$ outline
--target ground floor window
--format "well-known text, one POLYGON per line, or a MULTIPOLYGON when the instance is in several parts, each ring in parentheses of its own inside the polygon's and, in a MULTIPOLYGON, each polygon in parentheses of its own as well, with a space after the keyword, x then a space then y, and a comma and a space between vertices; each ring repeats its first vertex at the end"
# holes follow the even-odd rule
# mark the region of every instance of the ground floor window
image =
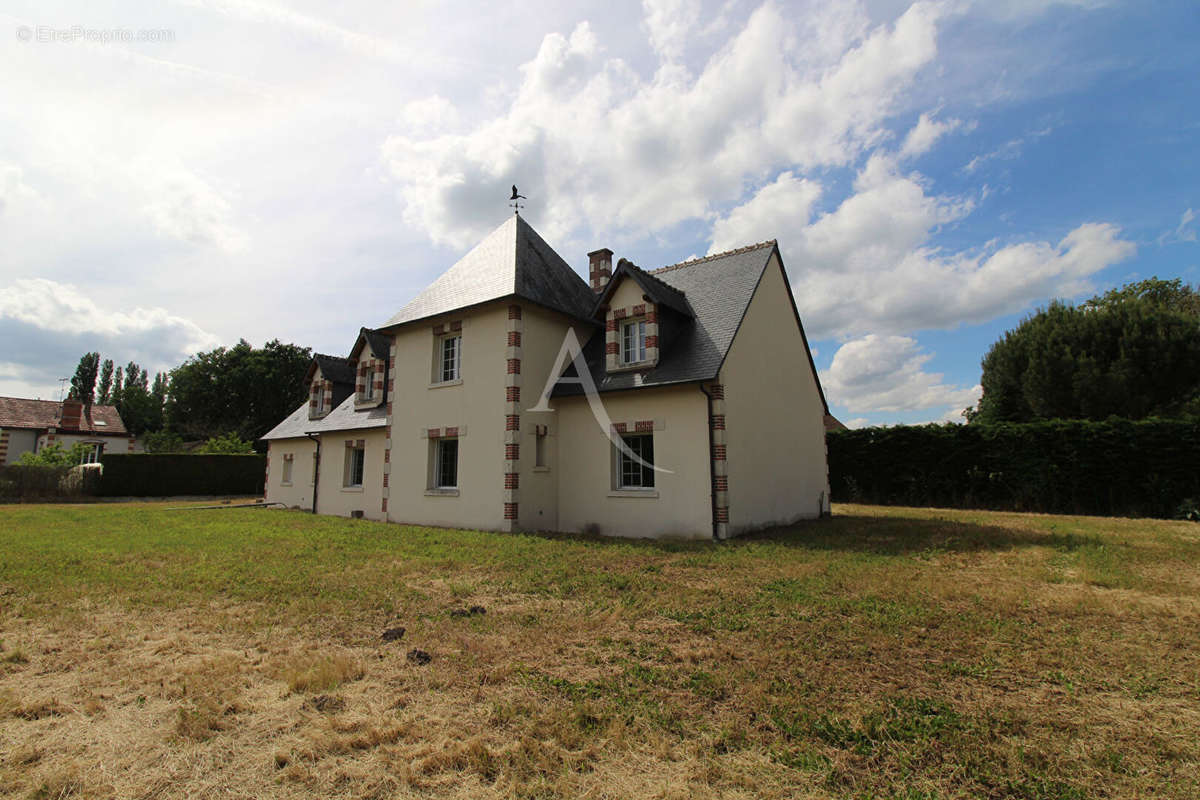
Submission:
POLYGON ((281 482, 284 484, 292 484, 293 457, 290 455, 285 455, 283 459, 282 475, 281 482))
POLYGON ((87 449, 83 452, 80 464, 92 464, 100 462, 104 445, 101 443, 87 443, 87 449))
POLYGON ((441 438, 434 441, 434 474, 433 489, 458 489, 458 464, 459 442, 458 438, 441 438))
POLYGON ((344 487, 361 487, 363 483, 365 456, 365 447, 360 446, 347 448, 344 487))
POLYGON ((618 448, 616 460, 616 485, 618 489, 646 489, 655 487, 653 434, 622 434, 621 439, 626 448, 618 448))

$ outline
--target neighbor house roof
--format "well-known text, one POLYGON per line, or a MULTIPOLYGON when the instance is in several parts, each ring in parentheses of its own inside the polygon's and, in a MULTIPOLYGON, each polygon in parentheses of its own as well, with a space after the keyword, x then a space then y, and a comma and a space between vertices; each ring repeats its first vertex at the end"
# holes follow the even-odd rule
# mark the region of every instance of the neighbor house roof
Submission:
MULTIPOLYGON (((659 282, 672 292, 670 296, 681 295, 695 321, 679 326, 672 339, 665 341, 656 367, 643 372, 621 372, 609 374, 606 369, 603 335, 593 335, 584 348, 584 355, 598 390, 615 391, 649 386, 710 380, 716 377, 776 245, 773 240, 647 272, 627 262, 619 264, 610 288, 624 269, 644 287, 646 278, 659 282)), ((576 395, 584 391, 576 382, 556 386, 554 395, 576 395)), ((564 377, 576 375, 573 367, 564 372, 564 377)))
MULTIPOLYGON (((0 428, 14 428, 39 429, 60 428, 62 403, 55 401, 0 397, 0 428)), ((129 435, 116 408, 110 405, 92 405, 84 407, 80 428, 60 429, 88 433, 108 435, 129 435)))
POLYGON ((584 280, 519 216, 513 215, 391 318, 382 328, 391 327, 461 310, 487 302, 511 297, 520 298, 579 319, 591 321, 595 295, 584 280))
POLYGON ((386 406, 380 406, 361 411, 356 411, 353 397, 348 397, 322 419, 310 420, 308 416, 308 403, 306 402, 270 431, 261 438, 265 440, 272 440, 304 437, 309 433, 322 433, 379 428, 387 426, 386 406))

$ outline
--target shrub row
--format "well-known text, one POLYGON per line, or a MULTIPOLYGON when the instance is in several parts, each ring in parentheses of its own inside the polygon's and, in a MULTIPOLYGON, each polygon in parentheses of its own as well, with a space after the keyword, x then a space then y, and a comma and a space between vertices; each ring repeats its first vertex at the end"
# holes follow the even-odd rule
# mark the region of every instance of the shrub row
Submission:
POLYGON ((128 454, 103 454, 103 476, 100 493, 107 496, 155 497, 197 495, 254 495, 263 493, 266 457, 257 455, 128 454))
POLYGON ((67 493, 63 486, 71 467, 65 466, 21 465, 20 464, 0 466, 0 499, 8 501, 43 500, 64 497, 67 493))
POLYGON ((1200 504, 1200 423, 1181 420, 1111 420, 957 425, 902 426, 833 432, 827 435, 832 499, 842 502, 1171 518, 1185 516, 1200 504))

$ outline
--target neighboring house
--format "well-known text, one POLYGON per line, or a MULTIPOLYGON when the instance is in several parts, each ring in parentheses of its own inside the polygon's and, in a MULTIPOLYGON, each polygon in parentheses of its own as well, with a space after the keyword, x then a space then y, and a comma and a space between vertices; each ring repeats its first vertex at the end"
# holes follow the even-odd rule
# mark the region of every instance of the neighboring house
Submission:
POLYGON ((611 250, 589 253, 591 288, 523 219, 514 215, 381 327, 361 330, 347 358, 317 355, 309 371, 310 400, 270 432, 266 500, 324 513, 419 524, 484 529, 582 531, 616 536, 718 538, 828 513, 829 495, 824 431, 827 408, 775 241, 771 241, 647 272, 622 259, 613 271, 611 250), (573 363, 562 370, 564 341, 576 341, 600 402, 595 410, 573 363))
POLYGON ((831 414, 826 413, 824 419, 824 424, 826 432, 841 431, 848 430, 847 426, 831 414))
POLYGON ((36 453, 55 442, 68 450, 81 441, 91 446, 83 463, 97 463, 102 453, 125 453, 135 450, 135 437, 129 434, 116 408, 108 405, 86 405, 78 401, 66 400, 61 402, 0 397, 0 465, 16 463, 24 452, 36 453))

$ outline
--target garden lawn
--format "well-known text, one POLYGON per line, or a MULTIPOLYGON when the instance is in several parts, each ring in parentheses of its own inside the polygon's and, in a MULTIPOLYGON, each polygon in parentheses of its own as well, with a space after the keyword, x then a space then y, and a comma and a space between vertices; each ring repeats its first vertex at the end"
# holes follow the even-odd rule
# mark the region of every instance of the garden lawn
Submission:
POLYGON ((255 509, 171 510, 176 504, 0 505, 0 795, 18 797, 149 797, 908 798, 1194 798, 1200 795, 1200 525, 1194 523, 838 505, 831 518, 724 543, 662 543, 432 529, 255 509))

